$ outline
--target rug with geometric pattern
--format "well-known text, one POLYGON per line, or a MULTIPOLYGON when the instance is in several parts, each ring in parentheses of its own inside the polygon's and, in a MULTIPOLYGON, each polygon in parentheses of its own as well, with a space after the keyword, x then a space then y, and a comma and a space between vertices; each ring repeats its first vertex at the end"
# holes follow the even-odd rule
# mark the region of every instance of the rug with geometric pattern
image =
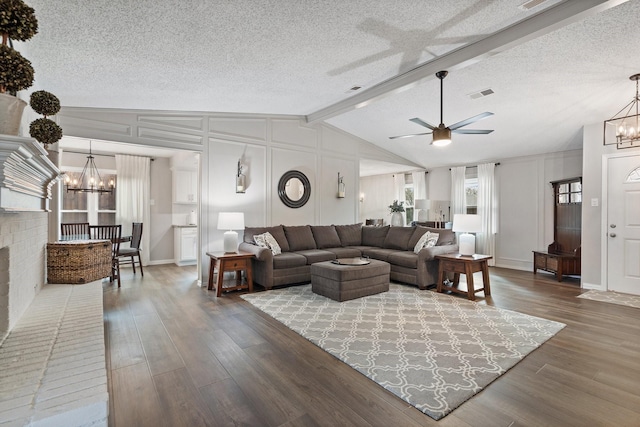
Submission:
POLYGON ((497 378, 562 329, 565 324, 476 303, 462 298, 392 283, 388 292, 339 303, 311 292, 311 284, 242 295, 245 300, 434 419, 442 418, 497 378))
POLYGON ((640 296, 610 291, 590 290, 578 296, 578 298, 590 299, 591 300, 632 307, 640 308, 640 296))

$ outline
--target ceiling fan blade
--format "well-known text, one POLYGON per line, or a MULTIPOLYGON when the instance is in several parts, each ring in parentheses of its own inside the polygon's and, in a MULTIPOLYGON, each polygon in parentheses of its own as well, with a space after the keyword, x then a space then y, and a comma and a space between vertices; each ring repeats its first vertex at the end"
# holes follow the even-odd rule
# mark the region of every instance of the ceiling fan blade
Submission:
POLYGON ((486 112, 482 113, 464 120, 456 123, 448 127, 452 130, 454 130, 467 125, 475 122, 482 119, 490 116, 494 114, 494 113, 489 112, 486 112))
POLYGON ((487 130, 467 129, 459 129, 455 130, 452 130, 452 133, 463 134, 488 134, 494 131, 492 130, 487 130))
POLYGON ((428 135, 432 133, 433 132, 428 132, 424 133, 412 134, 407 135, 395 136, 389 137, 389 139, 399 139, 411 137, 417 136, 428 135))
POLYGON ((431 130, 435 130, 437 127, 438 126, 434 126, 424 121, 419 118, 411 118, 410 121, 425 127, 431 129, 431 130))

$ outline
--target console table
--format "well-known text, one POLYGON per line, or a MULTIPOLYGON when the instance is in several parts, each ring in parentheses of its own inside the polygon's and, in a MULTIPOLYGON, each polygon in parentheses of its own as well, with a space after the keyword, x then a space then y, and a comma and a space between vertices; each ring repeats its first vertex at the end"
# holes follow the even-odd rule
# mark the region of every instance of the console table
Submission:
POLYGON ((493 256, 476 254, 470 256, 466 256, 454 253, 438 255, 434 257, 439 260, 439 270, 437 286, 437 292, 441 293, 447 291, 466 295, 469 300, 475 300, 475 293, 484 291, 485 296, 491 295, 488 267, 488 261, 493 256), (473 272, 482 272, 483 282, 483 287, 478 289, 474 288, 473 272), (467 290, 462 290, 458 288, 460 273, 466 274, 467 290), (454 280, 451 286, 444 284, 445 272, 454 272, 454 280))

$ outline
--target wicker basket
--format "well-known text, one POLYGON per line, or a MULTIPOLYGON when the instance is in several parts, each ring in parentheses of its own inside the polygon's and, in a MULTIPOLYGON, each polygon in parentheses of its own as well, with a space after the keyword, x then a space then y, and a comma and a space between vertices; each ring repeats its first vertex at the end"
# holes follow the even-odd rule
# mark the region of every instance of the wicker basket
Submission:
POLYGON ((110 240, 77 240, 75 241, 61 241, 47 244, 47 281, 51 284, 82 284, 87 283, 110 276, 112 261, 112 246, 110 240))

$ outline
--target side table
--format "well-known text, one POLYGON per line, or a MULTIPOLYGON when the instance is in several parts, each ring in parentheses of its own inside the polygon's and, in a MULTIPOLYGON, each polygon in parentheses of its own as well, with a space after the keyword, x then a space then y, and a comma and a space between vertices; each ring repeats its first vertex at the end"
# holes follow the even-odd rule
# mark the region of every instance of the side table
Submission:
POLYGON ((254 255, 252 253, 244 252, 229 253, 221 252, 206 252, 210 259, 210 264, 208 284, 208 290, 213 290, 214 271, 217 267, 218 275, 216 284, 217 296, 221 296, 223 289, 223 280, 224 272, 229 271, 235 271, 236 275, 236 286, 224 287, 225 291, 244 289, 248 289, 250 293, 253 292, 252 272, 251 261, 254 255), (246 283, 242 285, 242 271, 245 270, 246 279, 246 283))
POLYGON ((439 270, 437 286, 437 292, 450 291, 456 293, 467 295, 469 300, 475 300, 475 292, 484 291, 485 296, 491 295, 488 267, 488 260, 493 257, 489 255, 481 255, 477 254, 470 256, 465 256, 453 253, 451 254, 436 255, 435 258, 439 260, 439 270), (478 289, 474 289, 473 272, 482 271, 483 283, 483 287, 478 289), (458 289, 459 280, 461 272, 466 274, 467 284, 467 291, 458 289), (454 277, 453 286, 444 285, 445 272, 454 272, 454 277))

